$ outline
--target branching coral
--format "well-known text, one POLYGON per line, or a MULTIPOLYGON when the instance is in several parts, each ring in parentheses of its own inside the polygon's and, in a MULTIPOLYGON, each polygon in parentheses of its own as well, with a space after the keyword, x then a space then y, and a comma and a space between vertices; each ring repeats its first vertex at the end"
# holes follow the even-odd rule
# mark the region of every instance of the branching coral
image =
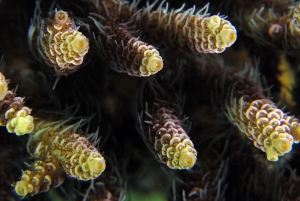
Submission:
POLYGON ((255 42, 263 46, 270 48, 277 48, 274 50, 285 52, 292 56, 297 56, 299 52, 300 42, 299 35, 297 32, 298 27, 297 18, 297 5, 295 8, 295 4, 294 0, 281 1, 271 0, 264 0, 255 2, 251 1, 247 1, 241 2, 233 0, 234 1, 227 1, 227 6, 225 7, 234 13, 234 17, 238 22, 237 26, 248 36, 254 39, 255 42))
MULTIPOLYGON (((15 91, 9 91, 6 78, 0 74, 0 99, 1 125, 6 126, 8 132, 14 132, 18 135, 31 134, 21 137, 9 135, 24 154, 20 157, 12 158, 5 167, 17 166, 7 171, 19 176, 4 181, 13 185, 15 195, 32 199, 91 200, 123 200, 134 197, 134 192, 161 192, 166 200, 249 200, 256 198, 267 200, 296 199, 298 190, 298 175, 291 169, 299 167, 297 144, 300 139, 300 126, 297 118, 298 96, 291 93, 296 82, 288 82, 286 77, 275 71, 288 69, 278 67, 278 57, 267 55, 274 51, 281 51, 280 55, 297 55, 299 44, 299 5, 294 6, 293 1, 263 0, 258 2, 233 0, 222 2, 213 1, 209 15, 207 2, 185 1, 187 7, 196 2, 195 6, 189 8, 179 7, 183 2, 155 2, 115 0, 82 0, 78 1, 64 0, 37 0, 28 35, 30 49, 34 57, 26 53, 22 60, 26 65, 18 66, 16 48, 11 44, 7 53, 8 68, 4 69, 0 63, 0 71, 5 73, 18 88, 22 96, 26 96, 26 103, 29 107, 24 106, 23 98, 16 97, 15 91), (280 96, 279 91, 285 87, 295 104, 289 105, 288 110, 283 110, 276 103, 285 98, 280 96), (50 82, 47 69, 55 72, 60 82, 56 82, 54 90, 49 90, 50 82), (262 50, 261 63, 253 68, 252 55, 262 50), (84 118, 91 115, 97 118, 69 125, 70 121, 84 118), (82 105, 75 110, 78 118, 68 112, 68 105, 82 105), (103 136, 83 134, 92 129, 102 131, 103 136), (70 119, 54 121, 57 113, 63 113, 70 119), (34 125, 30 107, 40 114, 34 125), (267 87, 277 79, 281 82, 275 82, 275 86, 271 91, 267 87), (52 68, 39 68, 44 62, 52 68), (238 63, 251 62, 242 68, 238 63), (30 70, 30 77, 24 70, 23 66, 30 70), (39 194, 59 185, 48 193, 39 194), (259 71, 266 77, 260 80, 259 71), (238 14, 239 9, 244 11, 233 17, 231 13, 238 14), (31 157, 22 157, 28 152, 31 157), (286 88, 283 83, 290 83, 286 88), (273 184, 268 186, 268 180, 273 184)), ((288 61, 279 65, 290 65, 291 69, 287 77, 298 77, 293 74, 297 60, 292 57, 285 57, 288 61)), ((16 40, 26 35, 23 27, 19 31, 9 31, 16 40)), ((0 153, 5 153, 6 146, 0 146, 0 153)), ((12 26, 2 26, 5 31, 12 26)), ((1 4, 0 9, 0 21, 2 15, 1 4)), ((13 153, 15 149, 6 149, 13 153)), ((1 183, 7 193, 7 187, 1 183)))
POLYGON ((40 121, 36 126, 30 137, 27 146, 28 151, 30 154, 38 159, 30 166, 31 170, 24 171, 20 181, 15 184, 15 189, 16 193, 23 197, 35 195, 40 192, 48 191, 51 185, 56 187, 62 184, 63 180, 63 172, 67 173, 68 176, 76 178, 79 180, 88 180, 97 178, 104 170, 106 166, 105 164, 105 160, 99 152, 96 147, 92 145, 88 139, 78 134, 72 129, 79 125, 64 126, 65 121, 51 122, 40 121))
POLYGON ((163 107, 158 104, 153 107, 158 109, 154 112, 146 111, 146 115, 148 116, 145 121, 152 124, 149 125, 151 126, 149 135, 154 136, 154 148, 158 155, 160 161, 167 164, 168 167, 172 169, 189 169, 193 167, 196 161, 197 153, 198 152, 194 149, 194 145, 182 127, 174 109, 163 107), (148 120, 149 116, 151 119, 148 120))
POLYGON ((35 161, 31 166, 30 164, 30 170, 26 170, 22 172, 21 180, 16 183, 15 186, 15 190, 17 194, 23 197, 28 196, 32 196, 38 193, 42 192, 46 192, 50 189, 50 185, 54 187, 57 187, 61 185, 64 180, 62 176, 63 172, 63 171, 58 162, 56 158, 49 158, 49 161, 43 161, 39 160, 35 161))
MULTIPOLYGON (((143 42, 134 37, 126 30, 127 26, 125 24, 121 24, 115 28, 107 27, 103 28, 110 39, 106 42, 104 50, 107 48, 106 53, 107 58, 109 58, 110 67, 118 72, 123 72, 133 76, 147 76, 155 74, 163 68, 163 63, 162 58, 159 53, 154 47, 143 42)), ((100 38, 98 43, 102 43, 100 38)))
POLYGON ((297 118, 285 115, 281 110, 276 107, 274 103, 267 99, 256 98, 251 100, 251 97, 245 96, 241 96, 238 100, 231 96, 231 101, 228 105, 228 116, 231 121, 238 126, 241 131, 246 134, 249 139, 253 140, 253 144, 258 148, 265 152, 268 160, 273 161, 277 161, 279 156, 281 156, 291 151, 293 143, 298 143, 297 135, 294 140, 295 132, 299 127, 297 118))
MULTIPOLYGON (((285 114, 282 110, 278 109, 274 103, 264 95, 259 86, 259 79, 255 73, 249 73, 248 77, 242 77, 237 73, 223 71, 222 66, 219 66, 210 59, 207 62, 211 65, 209 71, 204 68, 206 77, 208 74, 211 79, 215 80, 215 86, 214 93, 218 93, 217 90, 222 92, 216 96, 216 101, 224 111, 230 121, 238 127, 240 131, 253 141, 253 145, 265 152, 269 161, 277 161, 279 156, 281 156, 291 151, 293 143, 299 143, 299 126, 298 119, 292 116, 285 114)), ((194 66, 197 65, 198 60, 195 60, 194 66)))
POLYGON ((194 14, 195 10, 195 7, 189 9, 183 12, 184 4, 180 9, 168 11, 168 5, 166 8, 162 8, 162 2, 156 11, 151 11, 154 5, 150 5, 139 14, 137 18, 137 22, 142 29, 144 31, 158 40, 162 39, 164 43, 174 48, 178 46, 183 48, 202 53, 222 53, 226 48, 231 46, 235 42, 237 35, 235 27, 228 21, 217 15, 209 16, 207 13, 208 5, 194 14))
POLYGON ((119 72, 123 72, 133 76, 148 76, 156 73, 163 68, 163 61, 157 50, 152 46, 135 37, 134 31, 127 26, 136 14, 135 13, 134 3, 129 7, 128 2, 107 0, 101 3, 95 3, 97 12, 101 14, 90 13, 89 19, 92 19, 98 29, 99 33, 98 37, 99 49, 102 53, 102 57, 109 62, 111 68, 119 72), (123 23, 127 19, 129 22, 123 23), (101 15, 104 11, 104 16, 101 15))
POLYGON ((24 101, 23 103, 24 98, 18 97, 16 97, 16 95, 13 91, 9 90, 8 91, 7 82, 3 74, 1 72, 0 74, 0 89, 1 93, 0 106, 0 110, 1 114, 0 123, 1 126, 6 126, 8 132, 12 133, 16 133, 17 135, 21 135, 32 132, 32 131, 34 127, 33 118, 30 114, 32 110, 24 106, 24 101))
MULTIPOLYGON (((151 80, 146 81, 142 84, 140 89, 141 91, 137 107, 142 110, 138 118, 141 133, 145 143, 156 156, 157 160, 165 164, 172 169, 191 169, 197 161, 197 152, 192 141, 186 131, 189 127, 185 125, 186 119, 180 121, 180 92, 173 92, 175 91, 162 83, 164 82, 168 82, 172 76, 166 76, 166 71, 151 80)), ((174 86, 181 85, 180 81, 183 76, 179 76, 173 79, 174 86)))
POLYGON ((56 75, 67 75, 78 70, 78 69, 83 62, 84 57, 88 51, 89 47, 89 41, 82 33, 78 31, 79 27, 75 27, 72 23, 72 21, 66 12, 61 10, 59 11, 55 11, 50 13, 49 19, 43 21, 42 27, 37 27, 37 29, 40 29, 40 33, 38 37, 38 49, 45 62, 51 67, 53 67, 56 75))

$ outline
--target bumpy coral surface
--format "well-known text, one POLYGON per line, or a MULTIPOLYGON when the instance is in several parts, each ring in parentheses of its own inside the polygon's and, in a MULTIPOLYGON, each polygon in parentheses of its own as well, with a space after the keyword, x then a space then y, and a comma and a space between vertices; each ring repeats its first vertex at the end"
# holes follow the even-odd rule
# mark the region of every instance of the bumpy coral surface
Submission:
POLYGON ((2 97, 0 100, 0 111, 2 115, 0 119, 0 125, 3 126, 5 125, 9 133, 14 133, 18 135, 22 135, 30 133, 33 130, 34 126, 33 117, 29 114, 31 113, 31 109, 27 107, 24 106, 24 101, 23 103, 24 98, 18 97, 16 97, 16 95, 13 91, 9 90, 8 89, 7 82, 4 76, 1 72, 0 75, 0 93, 2 97))
POLYGON ((57 187, 61 185, 64 180, 62 176, 63 176, 63 171, 58 162, 56 158, 51 158, 51 160, 47 161, 48 162, 37 160, 39 161, 35 161, 31 166, 30 164, 30 170, 27 170, 23 171, 20 181, 16 182, 15 187, 15 192, 19 195, 23 197, 28 196, 32 196, 38 193, 42 192, 46 192, 50 189, 50 185, 54 187, 57 187))
MULTIPOLYGON (((153 147, 158 157, 161 162, 166 164, 169 168, 174 169, 189 169, 193 167, 196 162, 197 158, 197 152, 194 147, 194 145, 190 138, 182 127, 181 122, 176 115, 175 109, 161 106, 157 108, 155 107, 149 110, 157 110, 152 112, 146 112, 146 116, 145 123, 150 124, 149 127, 145 125, 145 133, 147 133, 148 128, 150 137, 149 141, 154 141, 153 147), (147 118, 152 117, 149 119, 147 118)), ((147 136, 149 134, 144 134, 147 136)))
MULTIPOLYGON (((163 67, 163 59, 159 54, 158 50, 154 47, 133 36, 128 30, 128 26, 125 24, 118 24, 112 27, 108 26, 103 27, 104 30, 100 30, 105 33, 103 35, 100 31, 101 34, 99 39, 100 47, 99 51, 103 53, 102 57, 109 62, 111 68, 117 72, 126 73, 132 76, 146 77, 155 74, 160 71, 163 67)), ((101 26, 96 19, 92 18, 94 22, 97 26, 101 26)))
POLYGON ((9 109, 5 114, 5 118, 7 119, 6 129, 7 127, 8 132, 13 133, 17 133, 15 134, 20 135, 32 132, 33 128, 34 128, 33 117, 30 115, 29 115, 31 111, 28 107, 22 107, 21 109, 16 111, 14 108, 9 109))
POLYGON ((65 11, 55 11, 50 14, 50 18, 45 20, 39 36, 40 51, 45 61, 49 66, 53 67, 57 75, 66 75, 77 70, 83 62, 84 57, 88 51, 89 47, 89 42, 87 38, 80 32, 73 28, 72 22, 68 15, 65 11))
MULTIPOLYGON (((41 121, 37 126, 33 133, 30 135, 30 139, 28 143, 28 151, 34 156, 41 159, 48 160, 49 156, 57 158, 58 162, 62 166, 64 171, 70 176, 76 178, 80 180, 87 180, 94 179, 100 175, 104 170, 106 166, 105 164, 105 160, 99 152, 96 147, 93 146, 89 140, 84 137, 77 134, 68 127, 53 126, 49 126, 49 121, 48 123, 41 121)), ((54 123, 56 122, 51 122, 50 125, 54 123)))
POLYGON ((146 10, 141 13, 141 19, 139 19, 142 27, 150 34, 158 38, 163 37, 166 43, 175 48, 177 44, 184 48, 188 47, 190 49, 202 53, 222 53, 226 48, 231 46, 237 40, 237 35, 235 27, 228 21, 217 15, 207 16, 198 12, 194 15, 194 8, 181 13, 180 10, 173 10, 170 12, 162 8, 157 11, 149 13, 146 10))
POLYGON ((281 156, 291 151, 294 141, 293 134, 298 126, 298 121, 297 119, 287 115, 275 106, 270 100, 264 99, 259 100, 255 100, 250 103, 246 101, 241 97, 235 111, 232 107, 232 114, 235 116, 236 124, 240 129, 243 132, 252 140, 255 146, 265 152, 268 160, 273 161, 277 161, 279 156, 281 156))
POLYGON ((61 200, 103 200, 107 201, 144 200, 156 195, 152 200, 192 201, 215 200, 245 201, 258 200, 290 201, 299 199, 299 148, 297 144, 300 139, 299 110, 299 54, 300 50, 299 23, 299 5, 293 0, 242 0, 210 0, 210 9, 206 1, 167 1, 83 0, 44 0, 28 1, 9 0, 0 2, 0 53, 7 63, 6 67, 0 62, 0 70, 5 76, 0 76, 0 136, 0 199, 61 200), (31 133, 23 136, 11 135, 9 131, 20 135, 31 133), (87 134, 95 129, 97 134, 87 134), (7 83, 14 90, 7 89, 7 83), (281 95, 284 88, 287 95, 281 95), (279 62, 284 57, 286 62, 279 62))
POLYGON ((63 126, 62 121, 54 122, 50 122, 40 121, 30 135, 30 138, 27 145, 28 152, 37 159, 34 163, 30 165, 28 170, 23 171, 21 179, 14 184, 16 193, 21 196, 24 197, 32 196, 41 192, 45 192, 49 190, 50 186, 57 187, 63 183, 64 179, 64 173, 71 177, 84 181, 97 178, 106 168, 105 160, 96 147, 94 147, 88 139, 75 133, 72 129, 75 126, 63 126))
POLYGON ((77 134, 74 134, 66 138, 62 138, 56 137, 54 141, 53 150, 54 155, 58 157, 66 173, 72 177, 76 178, 80 180, 87 180, 94 179, 100 175, 104 171, 106 166, 105 164, 105 160, 95 147, 93 147, 89 141, 85 137, 81 137, 77 134))

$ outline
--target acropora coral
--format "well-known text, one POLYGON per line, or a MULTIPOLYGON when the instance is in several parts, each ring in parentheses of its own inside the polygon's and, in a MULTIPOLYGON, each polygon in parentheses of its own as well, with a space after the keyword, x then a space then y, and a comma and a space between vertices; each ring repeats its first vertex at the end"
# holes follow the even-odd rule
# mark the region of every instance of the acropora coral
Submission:
POLYGON ((155 200, 190 201, 231 200, 273 200, 299 200, 299 175, 300 107, 299 89, 300 3, 293 0, 266 0, 188 1, 102 0, 33 0, 29 1, 1 0, 0 5, 0 126, 0 201, 17 200, 121 201, 130 200, 146 200, 156 194, 155 200))
POLYGON ((35 27, 35 30, 41 29, 37 39, 38 49, 40 54, 44 60, 49 66, 54 68, 55 73, 58 75, 67 75, 78 70, 83 61, 85 55, 88 51, 89 47, 89 42, 87 38, 80 32, 78 30, 79 27, 74 27, 71 20, 68 15, 65 11, 59 10, 61 11, 55 11, 49 14, 49 18, 45 19, 42 23, 42 27, 35 27))

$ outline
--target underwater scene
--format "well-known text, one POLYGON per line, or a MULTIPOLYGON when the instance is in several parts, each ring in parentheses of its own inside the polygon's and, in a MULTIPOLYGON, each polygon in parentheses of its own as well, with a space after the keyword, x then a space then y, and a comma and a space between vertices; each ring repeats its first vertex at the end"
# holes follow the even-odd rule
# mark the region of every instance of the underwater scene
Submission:
POLYGON ((300 121, 300 35, 300 2, 292 0, 184 0, 133 0, 129 1, 123 0, 0 0, 0 201, 231 201, 300 201, 300 121))

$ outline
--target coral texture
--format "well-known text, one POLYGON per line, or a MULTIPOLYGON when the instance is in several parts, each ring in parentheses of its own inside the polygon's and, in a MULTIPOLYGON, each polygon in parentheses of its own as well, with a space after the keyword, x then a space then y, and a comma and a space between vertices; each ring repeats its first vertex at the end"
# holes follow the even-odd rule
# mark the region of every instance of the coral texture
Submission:
POLYGON ((299 200, 299 153, 300 129, 299 118, 300 108, 299 59, 300 39, 299 2, 292 0, 248 0, 204 1, 188 0, 184 1, 108 0, 42 0, 28 1, 11 0, 0 2, 0 56, 0 70, 4 75, 0 74, 0 134, 0 200, 88 200, 99 201, 151 200, 194 201, 215 200, 246 201, 257 200, 288 201, 299 200), (23 136, 10 135, 6 133, 27 134, 23 136), (90 130, 97 131, 89 135, 90 130))
POLYGON ((168 11, 165 9, 160 7, 157 11, 149 12, 150 8, 144 10, 140 15, 138 22, 148 34, 153 36, 158 39, 163 38, 164 42, 174 48, 178 45, 183 48, 189 48, 190 50, 202 53, 222 53, 226 48, 231 46, 235 42, 237 35, 235 27, 228 21, 217 15, 210 16, 206 16, 206 13, 200 13, 203 9, 194 14, 194 8, 189 9, 181 13, 181 9, 168 11))
POLYGON ((139 76, 143 77, 152 75, 160 71, 163 67, 163 63, 162 58, 157 50, 152 46, 134 37, 126 31, 127 27, 123 24, 119 24, 117 28, 113 29, 109 27, 104 28, 106 33, 110 36, 110 40, 106 42, 106 47, 110 58, 109 59, 110 67, 118 72, 126 73, 132 76, 139 76))
POLYGON ((293 143, 299 143, 298 135, 294 141, 293 135, 299 126, 298 119, 287 115, 275 106, 274 103, 267 99, 263 99, 253 100, 252 102, 248 102, 247 97, 242 96, 238 101, 238 104, 232 103, 228 113, 231 119, 239 128, 242 132, 246 134, 249 139, 253 140, 253 145, 265 152, 268 160, 273 161, 277 161, 279 156, 281 156, 291 151, 293 143))
POLYGON ((32 132, 32 131, 34 127, 33 118, 30 114, 32 110, 24 106, 24 101, 23 103, 24 98, 18 97, 16 97, 16 95, 13 91, 9 90, 8 89, 7 82, 4 76, 1 72, 0 74, 1 84, 0 88, 1 92, 0 107, 1 116, 0 121, 0 125, 2 126, 6 126, 7 129, 9 133, 16 133, 17 135, 21 135, 26 134, 32 132))
POLYGON ((62 176, 63 172, 63 171, 58 162, 56 158, 51 158, 51 160, 47 161, 47 162, 39 160, 35 161, 31 166, 30 164, 30 170, 27 170, 23 171, 20 181, 16 182, 15 187, 15 192, 19 195, 23 197, 28 196, 32 196, 38 193, 42 192, 46 192, 50 189, 50 185, 54 187, 58 187, 62 184, 64 180, 62 176))
POLYGON ((132 76, 139 76, 143 77, 155 74, 163 68, 163 60, 156 48, 144 42, 140 39, 136 38, 134 33, 128 25, 130 23, 123 23, 124 19, 131 20, 129 15, 134 15, 135 8, 132 6, 128 6, 128 2, 107 0, 102 4, 96 4, 97 12, 102 14, 101 15, 95 14, 89 16, 93 21, 99 32, 98 38, 99 50, 103 58, 109 63, 110 67, 118 72, 126 73, 132 76))
POLYGON ((55 11, 51 13, 49 19, 46 19, 43 23, 39 37, 39 50, 42 56, 45 61, 49 66, 54 68, 56 75, 67 75, 78 70, 83 61, 84 57, 88 51, 89 47, 89 40, 80 32, 76 30, 79 28, 73 28, 72 22, 68 15, 65 11, 59 10, 61 11, 55 11))
POLYGON ((158 153, 161 162, 165 163, 172 169, 189 169, 193 167, 196 161, 197 153, 192 142, 189 137, 181 126, 180 120, 178 118, 174 113, 173 109, 161 107, 155 113, 151 115, 152 128, 151 129, 155 138, 154 148, 158 153))
POLYGON ((69 176, 84 181, 97 178, 104 170, 106 166, 104 158, 92 144, 89 140, 84 137, 77 134, 72 130, 73 126, 64 126, 62 122, 50 122, 40 121, 30 135, 30 138, 27 145, 28 152, 37 159, 30 167, 30 169, 24 171, 20 181, 16 182, 15 186, 15 190, 17 194, 24 197, 27 196, 32 196, 38 193, 48 191, 51 185, 54 187, 61 185, 64 179, 63 176, 64 171, 69 176))
POLYGON ((72 131, 70 127, 62 126, 58 126, 52 125, 56 122, 44 122, 42 121, 37 124, 35 131, 31 135, 27 146, 30 154, 38 158, 43 158, 47 159, 49 156, 56 157, 60 164, 63 168, 66 173, 70 176, 76 178, 80 180, 87 180, 92 179, 97 177, 104 171, 105 167, 105 160, 95 147, 91 143, 88 139, 72 131))

